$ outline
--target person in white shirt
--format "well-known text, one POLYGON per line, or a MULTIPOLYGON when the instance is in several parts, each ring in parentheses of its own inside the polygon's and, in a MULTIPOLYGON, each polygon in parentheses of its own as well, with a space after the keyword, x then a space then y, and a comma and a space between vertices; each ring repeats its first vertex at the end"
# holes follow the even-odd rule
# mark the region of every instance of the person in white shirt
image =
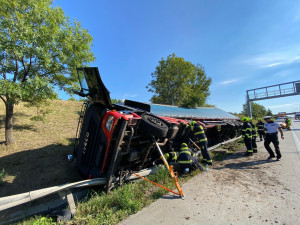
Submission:
POLYGON ((281 155, 279 147, 278 133, 278 129, 280 131, 282 141, 284 138, 283 131, 280 125, 272 120, 270 115, 263 118, 266 122, 264 125, 264 129, 266 133, 265 139, 264 141, 264 145, 270 156, 266 159, 269 160, 276 157, 273 151, 270 146, 271 141, 272 142, 274 146, 276 154, 277 160, 278 162, 282 156, 281 155))

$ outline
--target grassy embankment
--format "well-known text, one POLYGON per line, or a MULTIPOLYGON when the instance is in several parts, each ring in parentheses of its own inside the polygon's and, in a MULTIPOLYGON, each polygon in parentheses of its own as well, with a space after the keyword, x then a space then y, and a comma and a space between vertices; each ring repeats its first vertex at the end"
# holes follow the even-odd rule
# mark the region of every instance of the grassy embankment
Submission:
POLYGON ((72 152, 72 143, 75 136, 81 103, 70 101, 61 101, 57 100, 52 102, 41 110, 45 113, 45 122, 32 120, 32 117, 37 116, 37 108, 26 108, 22 102, 15 107, 14 129, 13 133, 16 141, 15 145, 7 147, 3 143, 5 139, 4 125, 5 111, 4 103, 0 102, 0 143, 0 173, 0 197, 61 184, 69 182, 76 181, 81 179, 78 175, 75 168, 75 163, 69 163, 66 156, 72 152))

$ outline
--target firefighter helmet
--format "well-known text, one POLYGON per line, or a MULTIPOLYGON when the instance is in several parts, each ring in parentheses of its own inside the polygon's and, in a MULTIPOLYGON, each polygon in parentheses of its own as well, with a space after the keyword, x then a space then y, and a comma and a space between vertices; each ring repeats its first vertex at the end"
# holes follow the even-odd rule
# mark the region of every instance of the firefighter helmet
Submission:
POLYGON ((242 122, 247 122, 248 120, 248 118, 247 117, 243 117, 242 119, 241 117, 242 122))

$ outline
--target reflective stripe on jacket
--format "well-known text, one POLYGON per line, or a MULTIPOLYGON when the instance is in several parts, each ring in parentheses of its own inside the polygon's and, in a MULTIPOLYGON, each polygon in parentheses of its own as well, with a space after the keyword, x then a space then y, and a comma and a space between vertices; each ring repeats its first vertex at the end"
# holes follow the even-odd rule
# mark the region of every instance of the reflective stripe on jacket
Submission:
POLYGON ((207 138, 205 134, 204 129, 201 125, 197 124, 196 126, 195 124, 194 131, 194 137, 196 142, 199 143, 207 141, 207 138))
POLYGON ((178 163, 181 164, 187 164, 192 163, 192 156, 194 155, 192 151, 192 150, 187 147, 182 147, 180 150, 178 157, 178 163))
POLYGON ((264 129, 264 123, 261 121, 257 123, 256 126, 258 131, 263 131, 264 129))
POLYGON ((247 122, 244 122, 242 128, 242 137, 245 138, 252 138, 252 129, 251 125, 247 122))

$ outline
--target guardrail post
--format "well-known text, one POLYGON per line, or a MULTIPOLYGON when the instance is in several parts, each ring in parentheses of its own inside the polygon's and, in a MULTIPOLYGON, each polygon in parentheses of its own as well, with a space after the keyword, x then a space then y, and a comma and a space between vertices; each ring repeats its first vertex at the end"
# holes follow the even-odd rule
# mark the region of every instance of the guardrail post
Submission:
POLYGON ((62 191, 58 192, 61 199, 64 200, 66 197, 67 199, 67 201, 69 205, 72 216, 76 213, 76 206, 73 195, 72 191, 69 189, 70 190, 62 191))

